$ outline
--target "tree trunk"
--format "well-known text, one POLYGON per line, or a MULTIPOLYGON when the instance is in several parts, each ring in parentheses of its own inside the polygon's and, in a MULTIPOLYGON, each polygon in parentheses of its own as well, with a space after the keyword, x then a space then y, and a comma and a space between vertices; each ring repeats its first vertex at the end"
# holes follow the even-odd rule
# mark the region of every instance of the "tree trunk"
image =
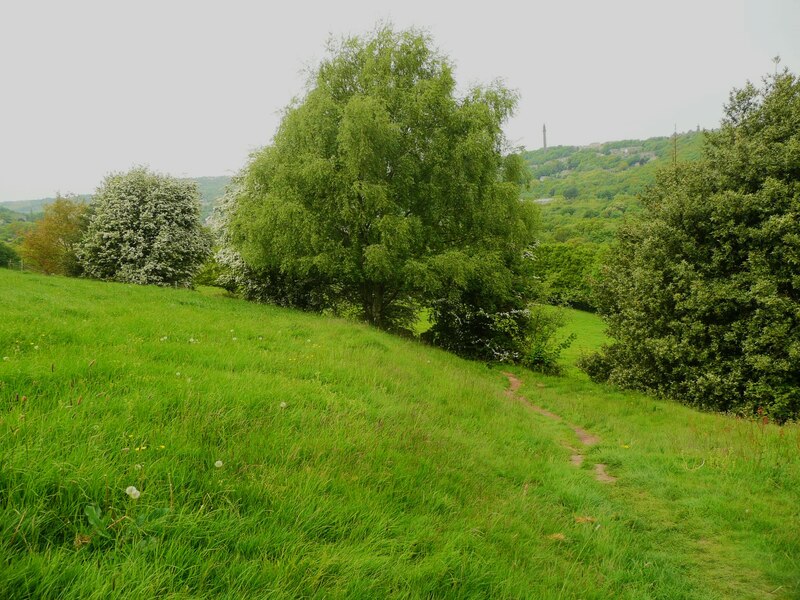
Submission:
POLYGON ((362 305, 366 321, 379 328, 385 328, 385 317, 384 287, 380 284, 366 284, 362 296, 362 305))

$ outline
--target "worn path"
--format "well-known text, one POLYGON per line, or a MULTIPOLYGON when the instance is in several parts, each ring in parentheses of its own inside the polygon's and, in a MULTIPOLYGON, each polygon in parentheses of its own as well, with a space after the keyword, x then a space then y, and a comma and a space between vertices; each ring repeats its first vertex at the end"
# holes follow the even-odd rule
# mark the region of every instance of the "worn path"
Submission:
MULTIPOLYGON (((511 373, 503 372, 509 381, 509 387, 505 392, 508 397, 521 403, 535 412, 552 420, 563 423, 571 429, 583 446, 592 446, 600 443, 601 439, 582 428, 565 421, 561 416, 532 403, 525 397, 519 394, 518 391, 522 384, 521 380, 511 373)), ((595 478, 602 483, 613 483, 618 479, 607 472, 607 465, 598 462, 594 467, 595 478)), ((578 450, 571 446, 566 446, 572 453, 570 463, 579 468, 584 463, 584 455, 578 450)))

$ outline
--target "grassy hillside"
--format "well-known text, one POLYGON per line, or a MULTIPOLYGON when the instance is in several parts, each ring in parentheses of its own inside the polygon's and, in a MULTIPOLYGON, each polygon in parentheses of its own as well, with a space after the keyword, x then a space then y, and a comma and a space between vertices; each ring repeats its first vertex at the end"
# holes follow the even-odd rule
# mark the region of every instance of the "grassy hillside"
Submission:
POLYGON ((653 184, 658 170, 671 163, 676 148, 678 161, 694 161, 702 157, 704 132, 688 132, 673 138, 662 137, 643 140, 626 140, 583 147, 556 147, 528 152, 524 155, 534 179, 530 189, 523 194, 524 199, 540 204, 541 225, 540 272, 546 286, 548 302, 565 303, 582 308, 595 307, 590 281, 596 275, 605 252, 624 220, 640 214, 643 208, 637 195, 653 184))
MULTIPOLYGON (((565 378, 548 378, 517 370, 520 394, 505 394, 510 382, 500 371, 359 325, 230 299, 212 290, 204 293, 45 277, 0 270, 0 571, 0 598, 210 597, 682 598, 791 598, 800 595, 800 428, 749 423, 594 385, 570 367, 565 378), (583 447, 572 426, 599 437, 595 444, 583 447), (603 464, 614 483, 597 481, 595 464, 603 464), (131 485, 141 494, 136 500, 125 492, 131 485)), ((601 323, 590 314, 570 312, 570 327, 579 337, 566 362, 603 341, 601 323)))
POLYGON ((19 212, 13 211, 0 205, 0 225, 3 225, 19 221, 24 221, 27 216, 19 212))
POLYGON ((672 161, 675 148, 678 161, 693 161, 701 158, 704 134, 698 131, 679 134, 675 140, 671 137, 658 137, 645 140, 625 140, 582 147, 561 146, 525 152, 523 156, 530 169, 534 180, 527 195, 533 199, 563 196, 569 199, 582 199, 601 198, 609 201, 618 196, 634 196, 654 182, 657 169, 672 161))
MULTIPOLYGON (((231 181, 229 176, 213 176, 209 177, 188 178, 185 180, 197 182, 201 200, 201 219, 207 217, 211 212, 217 199, 223 195, 225 187, 231 181)), ((7 202, 0 202, 0 209, 5 208, 26 215, 30 213, 41 213, 46 205, 51 203, 56 199, 53 197, 7 202)), ((84 194, 74 198, 85 203, 91 201, 91 195, 84 194)))
MULTIPOLYGON (((528 200, 549 199, 541 204, 542 224, 542 239, 546 242, 582 244, 588 243, 605 244, 611 241, 624 217, 639 212, 642 207, 636 196, 655 181, 656 171, 671 162, 673 157, 673 138, 661 137, 644 140, 628 140, 598 144, 588 147, 557 147, 526 152, 524 156, 534 178, 531 188, 522 195, 528 200)), ((693 161, 701 158, 704 133, 690 132, 676 136, 677 157, 679 161, 693 161)))

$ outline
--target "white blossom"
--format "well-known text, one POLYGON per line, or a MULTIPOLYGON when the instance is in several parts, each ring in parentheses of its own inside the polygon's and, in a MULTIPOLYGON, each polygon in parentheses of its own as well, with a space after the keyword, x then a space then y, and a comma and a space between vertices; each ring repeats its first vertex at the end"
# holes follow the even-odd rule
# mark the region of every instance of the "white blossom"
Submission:
POLYGON ((199 196, 196 184, 151 172, 141 167, 128 172, 109 175, 98 190, 92 201, 93 208, 86 232, 75 252, 87 276, 138 284, 188 285, 194 273, 204 260, 210 248, 210 240, 201 226, 199 196))

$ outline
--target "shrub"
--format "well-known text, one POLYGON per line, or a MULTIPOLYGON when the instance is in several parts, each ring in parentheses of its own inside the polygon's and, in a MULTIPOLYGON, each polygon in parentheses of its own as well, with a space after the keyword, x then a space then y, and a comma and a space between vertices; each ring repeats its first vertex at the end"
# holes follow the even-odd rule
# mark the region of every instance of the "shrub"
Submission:
POLYGON ((19 257, 16 251, 8 245, 1 241, 0 242, 0 267, 4 268, 8 268, 12 264, 19 260, 19 257))
POLYGON ((680 165, 661 173, 656 185, 644 196, 645 215, 622 228, 598 288, 598 299, 615 341, 600 354, 585 361, 583 366, 593 378, 642 389, 704 407, 750 414, 765 410, 779 422, 800 414, 800 167, 800 81, 788 72, 767 78, 761 90, 750 84, 732 93, 720 130, 708 134, 704 161, 693 165, 680 165))
POLYGON ((199 193, 195 183, 153 173, 144 168, 136 168, 127 173, 109 175, 98 189, 93 199, 87 230, 78 247, 78 258, 86 274, 95 278, 141 284, 174 285, 190 285, 194 274, 202 264, 209 252, 210 240, 200 223, 199 193))
POLYGON ((76 253, 76 245, 83 235, 86 227, 86 205, 70 198, 58 196, 53 203, 45 206, 43 218, 35 223, 24 235, 21 247, 21 252, 28 264, 37 270, 47 274, 53 274, 75 276, 80 274, 81 270, 76 253))

